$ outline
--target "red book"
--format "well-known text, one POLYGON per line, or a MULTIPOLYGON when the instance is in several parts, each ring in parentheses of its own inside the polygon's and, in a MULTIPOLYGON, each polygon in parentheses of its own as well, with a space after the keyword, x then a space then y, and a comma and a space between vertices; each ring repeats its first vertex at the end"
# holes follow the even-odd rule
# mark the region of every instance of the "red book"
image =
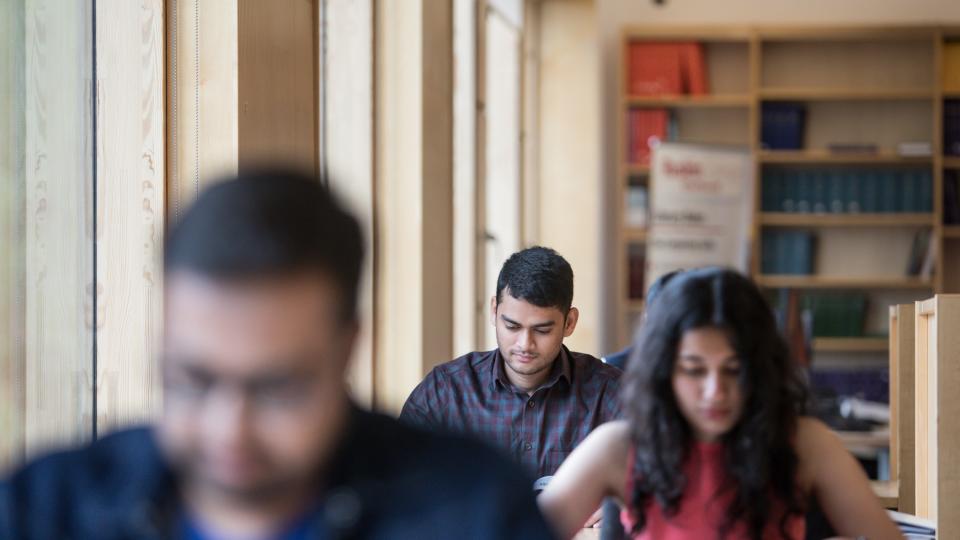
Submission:
POLYGON ((709 93, 706 63, 704 54, 703 45, 699 43, 688 43, 684 45, 683 68, 685 87, 688 93, 692 95, 703 95, 709 93))
POLYGON ((669 117, 668 109, 637 109, 630 111, 630 116, 634 118, 631 142, 630 163, 645 165, 650 165, 650 147, 651 139, 666 140, 669 117))
POLYGON ((683 46, 676 43, 654 42, 631 42, 628 47, 627 53, 628 57, 626 65, 629 71, 627 79, 627 92, 631 95, 672 95, 681 94, 683 89, 682 64, 683 46))

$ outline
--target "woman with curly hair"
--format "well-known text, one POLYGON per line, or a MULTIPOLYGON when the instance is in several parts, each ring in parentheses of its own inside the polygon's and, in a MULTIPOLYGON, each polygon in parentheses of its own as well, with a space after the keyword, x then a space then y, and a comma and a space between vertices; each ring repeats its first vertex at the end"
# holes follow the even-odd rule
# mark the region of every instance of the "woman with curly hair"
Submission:
POLYGON ((625 419, 600 426, 570 455, 540 497, 541 507, 565 539, 572 536, 605 496, 617 497, 625 507, 620 517, 632 539, 702 539, 803 540, 805 532, 804 514, 813 499, 821 507, 834 530, 841 535, 879 540, 903 538, 872 492, 862 468, 827 427, 805 414, 806 388, 775 325, 774 316, 757 287, 748 278, 728 269, 712 268, 679 273, 664 286, 639 331, 623 382, 623 407, 625 419))

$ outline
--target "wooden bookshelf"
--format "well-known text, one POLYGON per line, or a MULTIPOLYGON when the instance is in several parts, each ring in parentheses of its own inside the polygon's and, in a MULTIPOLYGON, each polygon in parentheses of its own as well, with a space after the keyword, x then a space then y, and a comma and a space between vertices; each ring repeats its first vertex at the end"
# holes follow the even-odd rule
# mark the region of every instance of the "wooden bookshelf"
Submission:
MULTIPOLYGON (((719 26, 715 25, 681 26, 657 25, 624 29, 618 70, 619 110, 616 138, 620 161, 615 189, 619 200, 624 200, 630 180, 642 175, 651 192, 657 188, 648 167, 626 162, 626 112, 632 108, 664 108, 670 110, 679 134, 678 142, 736 144, 748 146, 754 154, 756 203, 752 230, 753 252, 750 273, 763 288, 852 289, 874 296, 899 291, 918 300, 934 292, 960 291, 960 226, 943 226, 943 169, 960 169, 960 157, 943 155, 943 99, 960 99, 958 89, 941 89, 941 54, 944 41, 960 39, 960 32, 931 25, 843 26, 801 25, 719 26), (932 178, 933 211, 929 213, 808 214, 763 213, 761 209, 764 171, 770 170, 798 170, 824 167, 922 171, 932 178), (705 45, 710 92, 706 95, 629 96, 628 92, 627 46, 632 41, 697 41, 705 45), (816 255, 835 259, 839 253, 857 257, 850 277, 833 277, 844 270, 836 265, 813 265, 822 273, 809 276, 765 275, 760 271, 762 231, 786 227, 808 229, 817 235, 816 255), (931 278, 864 275, 877 267, 874 257, 866 253, 895 249, 906 258, 910 249, 909 238, 915 228, 930 228, 939 255, 931 278), (801 150, 766 150, 761 147, 761 115, 764 102, 794 101, 806 104, 805 147, 801 150), (900 142, 930 142, 933 156, 902 156, 895 151, 900 142), (859 153, 830 152, 828 146, 834 144, 874 144, 877 152, 859 153)), ((636 303, 628 297, 627 251, 645 238, 626 224, 623 204, 615 210, 618 254, 615 259, 617 288, 616 320, 622 321, 615 348, 625 345, 633 333, 629 327, 636 303)), ((849 352, 882 352, 877 341, 832 343, 849 352)), ((901 259, 889 263, 898 267, 901 259)))
POLYGON ((763 213, 759 215, 759 225, 774 227, 892 227, 917 226, 934 226, 936 219, 935 213, 896 213, 888 214, 882 213, 858 214, 805 213, 763 213))
POLYGON ((627 106, 642 107, 671 108, 708 108, 749 107, 752 103, 752 97, 747 94, 742 95, 714 95, 692 96, 687 95, 675 96, 627 96, 626 101, 627 106))
POLYGON ((904 290, 916 289, 931 290, 933 286, 933 281, 909 277, 842 277, 807 275, 761 275, 755 275, 755 279, 760 286, 771 288, 825 289, 871 289, 904 290))
POLYGON ((806 150, 802 151, 762 151, 757 155, 760 162, 766 164, 861 164, 865 165, 878 164, 907 165, 929 165, 933 160, 932 156, 924 157, 901 156, 889 150, 882 150, 875 153, 849 153, 831 152, 827 150, 806 150))
POLYGON ((960 238, 960 225, 945 225, 942 229, 942 234, 944 238, 960 238))
POLYGON ((759 90, 759 98, 766 101, 887 101, 910 100, 931 100, 935 97, 932 88, 898 89, 867 89, 845 88, 764 88, 759 90))
POLYGON ((638 243, 645 243, 647 240, 647 230, 644 228, 628 228, 624 230, 624 235, 627 242, 638 243))
POLYGON ((813 338, 812 348, 816 352, 845 353, 859 353, 884 352, 888 350, 888 338, 884 337, 854 337, 848 338, 826 337, 813 338))

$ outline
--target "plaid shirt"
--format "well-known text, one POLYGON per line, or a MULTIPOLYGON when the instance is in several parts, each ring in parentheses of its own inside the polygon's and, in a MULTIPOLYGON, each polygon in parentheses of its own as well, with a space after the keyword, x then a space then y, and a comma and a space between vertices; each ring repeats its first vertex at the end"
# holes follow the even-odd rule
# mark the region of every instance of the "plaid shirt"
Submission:
POLYGON ((503 359, 498 350, 470 353, 433 369, 411 394, 401 411, 401 419, 427 428, 465 432, 504 450, 538 477, 553 475, 560 465, 580 442, 598 425, 615 419, 619 414, 618 396, 620 371, 587 354, 575 353, 562 346, 561 352, 554 364, 547 382, 530 395, 512 385, 504 372, 503 359))

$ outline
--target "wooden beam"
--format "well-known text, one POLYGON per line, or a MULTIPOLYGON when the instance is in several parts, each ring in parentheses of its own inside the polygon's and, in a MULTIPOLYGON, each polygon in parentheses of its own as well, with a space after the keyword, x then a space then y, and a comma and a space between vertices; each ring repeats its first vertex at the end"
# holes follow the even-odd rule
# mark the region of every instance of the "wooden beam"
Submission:
POLYGON ((325 135, 322 142, 323 167, 333 188, 363 225, 367 249, 367 257, 360 290, 360 308, 361 334, 349 377, 349 382, 354 398, 363 405, 372 406, 374 390, 374 369, 373 315, 375 310, 373 269, 377 266, 374 235, 375 226, 374 145, 373 90, 373 0, 326 0, 325 10, 318 11, 318 26, 325 34, 325 57, 318 57, 325 84, 321 84, 322 131, 325 135))
POLYGON ((160 0, 133 2, 122 0, 96 0, 98 117, 96 137, 97 159, 97 289, 98 293, 97 330, 97 400, 98 434, 133 423, 149 420, 159 412, 161 383, 155 355, 159 342, 162 314, 162 245, 165 217, 164 90, 164 2, 160 0))
POLYGON ((238 117, 238 9, 236 0, 167 0, 168 74, 167 82, 168 158, 167 198, 169 217, 175 222, 200 190, 210 182, 224 175, 236 173, 238 165, 239 124, 238 117))
POLYGON ((402 4, 386 1, 376 4, 376 123, 377 261, 375 403, 388 411, 398 411, 411 390, 434 365, 452 358, 452 212, 453 200, 452 177, 452 4, 442 0, 412 0, 402 4))
POLYGON ((94 312, 94 298, 98 291, 93 282, 93 174, 91 138, 93 122, 91 101, 92 60, 91 3, 43 1, 27 3, 25 15, 25 209, 23 234, 26 240, 25 292, 22 298, 25 308, 24 356, 25 374, 25 449, 28 456, 53 446, 79 443, 91 438, 93 422, 93 379, 92 364, 94 312))

